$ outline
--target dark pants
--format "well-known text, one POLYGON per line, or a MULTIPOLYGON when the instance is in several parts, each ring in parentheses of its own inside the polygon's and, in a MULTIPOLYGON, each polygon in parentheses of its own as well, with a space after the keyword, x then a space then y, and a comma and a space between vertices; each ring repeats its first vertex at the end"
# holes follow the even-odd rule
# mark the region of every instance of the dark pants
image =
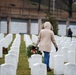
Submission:
POLYGON ((50 58, 49 52, 45 52, 44 50, 44 62, 47 66, 48 69, 49 67, 49 56, 50 58))

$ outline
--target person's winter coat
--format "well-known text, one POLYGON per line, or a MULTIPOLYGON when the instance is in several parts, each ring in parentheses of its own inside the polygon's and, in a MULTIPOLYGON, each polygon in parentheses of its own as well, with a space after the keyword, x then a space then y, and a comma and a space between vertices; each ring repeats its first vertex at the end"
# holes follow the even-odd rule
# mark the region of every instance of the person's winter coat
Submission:
POLYGON ((53 31, 51 30, 52 24, 51 26, 50 22, 45 22, 44 25, 44 29, 41 30, 39 34, 37 43, 35 44, 38 45, 39 43, 39 50, 42 51, 50 52, 51 50, 51 44, 53 41, 54 46, 57 47, 56 41, 55 40, 53 31))

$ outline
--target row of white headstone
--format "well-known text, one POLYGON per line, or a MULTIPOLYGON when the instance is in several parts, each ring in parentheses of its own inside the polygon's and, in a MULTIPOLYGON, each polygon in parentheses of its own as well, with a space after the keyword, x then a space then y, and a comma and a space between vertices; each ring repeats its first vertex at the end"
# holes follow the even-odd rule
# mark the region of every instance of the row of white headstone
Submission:
MULTIPOLYGON (((56 41, 58 45, 58 52, 56 52, 54 47, 52 44, 52 49, 50 53, 50 65, 49 63, 50 68, 54 69, 54 74, 57 75, 63 74, 66 75, 75 75, 76 74, 75 69, 76 71, 76 45, 75 47, 76 43, 76 38, 72 38, 72 41, 71 38, 63 36, 62 37, 56 36, 55 37, 56 41), (69 66, 70 68, 71 69, 68 68, 69 66), (67 62, 66 64, 64 63, 67 62), (73 73, 70 73, 71 72, 73 73)), ((29 68, 31 68, 31 75, 37 75, 36 72, 41 73, 43 73, 40 75, 46 75, 44 74, 48 75, 45 73, 45 74, 40 71, 41 68, 38 67, 38 70, 36 66, 36 71, 33 67, 32 69, 32 63, 34 67, 35 66, 39 65, 40 64, 35 64, 40 62, 37 61, 38 60, 38 56, 36 59, 37 60, 33 59, 36 57, 33 58, 32 59, 32 55, 30 59, 29 57, 29 68), (36 63, 33 64, 32 61, 33 63, 35 60, 36 62, 36 63)), ((25 39, 26 43, 26 47, 27 46, 33 43, 34 42, 35 44, 37 40, 37 36, 33 35, 32 36, 32 41, 29 36, 28 34, 28 38, 26 34, 26 38, 28 39, 25 39)), ((35 56, 37 55, 33 55, 35 56)))
MULTIPOLYGON (((10 34, 6 35, 3 39, 0 40, 0 58, 4 57, 3 56, 3 47, 8 48, 8 47, 12 41, 12 34, 10 34)), ((3 35, 2 34, 2 36, 3 36, 3 35)))
POLYGON ((9 53, 5 55, 5 60, 4 64, 3 64, 0 66, 1 68, 0 67, 1 71, 0 70, 1 74, 0 75, 16 75, 17 68, 18 64, 19 54, 21 39, 20 41, 21 37, 19 34, 16 34, 16 37, 13 42, 11 47, 10 48, 9 52, 7 52, 9 53))
POLYGON ((50 53, 50 68, 54 69, 54 74, 59 75, 59 74, 64 74, 64 75, 75 75, 76 73, 75 71, 76 69, 74 68, 74 70, 71 69, 72 68, 72 66, 70 66, 71 65, 73 64, 74 66, 73 67, 76 67, 75 64, 76 64, 76 47, 75 47, 75 44, 76 44, 76 38, 72 38, 72 41, 71 38, 68 37, 58 37, 56 36, 56 41, 57 41, 58 47, 59 49, 58 52, 55 52, 55 49, 54 48, 52 48, 52 52, 50 53), (68 63, 70 67, 70 70, 67 68, 67 70, 69 70, 69 71, 66 71, 66 67, 68 67, 68 63), (63 63, 68 62, 66 64, 63 63), (72 73, 69 72, 72 72, 72 73), (67 66, 65 67, 65 66, 67 66), (66 74, 66 73, 68 73, 66 74), (72 74, 72 73, 74 73, 72 74), (70 74, 69 73, 70 73, 70 74))
MULTIPOLYGON (((60 37, 56 36, 56 39, 58 46, 59 49, 58 52, 57 51, 56 53, 54 48, 52 48, 52 52, 50 54, 50 61, 51 65, 50 63, 50 68, 54 69, 54 74, 59 75, 57 74, 71 75, 73 74, 69 74, 69 72, 71 72, 72 69, 69 71, 67 71, 65 69, 65 65, 66 67, 69 63, 70 65, 73 64, 74 66, 76 64, 75 59, 76 61, 75 51, 76 53, 75 49, 76 50, 75 44, 76 44, 75 40, 76 42, 76 38, 72 38, 72 41, 71 38, 67 37, 62 36, 64 37, 60 37), (65 70, 67 73, 68 74, 65 74, 65 70), (68 62, 65 64, 63 63, 68 62), (67 65, 67 63, 68 63, 68 64, 67 65)), ((75 75, 76 72, 73 70, 72 73, 74 73, 74 75, 75 75)), ((69 70, 68 67, 67 70, 69 70)), ((70 68, 71 68, 71 67, 70 66, 70 68)), ((75 69, 75 68, 74 67, 74 69, 75 69)), ((75 66, 75 67, 76 67, 76 66, 75 66)))

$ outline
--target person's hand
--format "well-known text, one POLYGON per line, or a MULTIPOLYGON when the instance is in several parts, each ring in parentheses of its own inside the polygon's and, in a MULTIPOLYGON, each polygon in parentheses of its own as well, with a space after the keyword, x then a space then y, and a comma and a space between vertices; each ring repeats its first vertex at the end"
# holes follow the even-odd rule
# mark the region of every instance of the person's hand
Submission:
POLYGON ((56 53, 58 51, 58 47, 56 47, 56 53))

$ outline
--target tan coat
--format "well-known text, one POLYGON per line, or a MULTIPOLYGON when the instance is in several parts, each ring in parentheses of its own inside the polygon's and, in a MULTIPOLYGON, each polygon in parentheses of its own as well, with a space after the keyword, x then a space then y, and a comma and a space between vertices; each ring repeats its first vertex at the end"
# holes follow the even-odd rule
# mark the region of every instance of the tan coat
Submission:
POLYGON ((39 50, 49 52, 51 51, 51 42, 53 42, 54 46, 57 47, 56 40, 55 42, 54 34, 52 30, 49 29, 51 29, 51 25, 50 22, 45 22, 44 25, 44 29, 41 30, 39 34, 37 43, 35 44, 38 45, 39 43, 39 50))

